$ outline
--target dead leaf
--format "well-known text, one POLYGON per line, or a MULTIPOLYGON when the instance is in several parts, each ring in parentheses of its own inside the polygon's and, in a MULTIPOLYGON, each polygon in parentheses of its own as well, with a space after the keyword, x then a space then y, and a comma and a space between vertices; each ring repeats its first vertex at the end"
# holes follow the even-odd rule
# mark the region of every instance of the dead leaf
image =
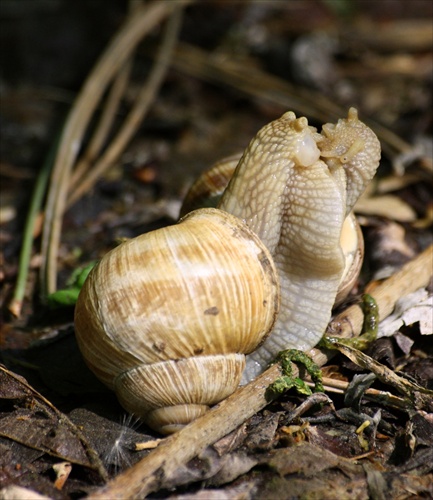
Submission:
POLYGON ((236 429, 222 438, 212 445, 212 446, 217 452, 219 456, 223 456, 223 455, 232 451, 240 446, 244 442, 247 435, 247 425, 248 424, 244 423, 236 429))
POLYGON ((277 413, 273 414, 268 414, 256 424, 249 429, 248 437, 246 439, 245 443, 248 448, 254 450, 266 450, 271 448, 276 440, 275 435, 281 413, 277 413))
POLYGON ((293 474, 297 473, 306 475, 307 477, 311 477, 324 470, 338 467, 344 460, 331 452, 307 442, 303 442, 297 445, 287 448, 279 449, 270 451, 267 456, 266 463, 281 475, 293 474))
POLYGON ((378 337, 391 336, 398 331, 404 325, 409 326, 417 322, 420 324, 420 333, 423 335, 429 335, 433 334, 433 295, 430 295, 424 288, 419 290, 407 296, 400 299, 396 304, 393 314, 380 323, 378 337))
POLYGON ((400 198, 393 195, 385 195, 369 198, 360 198, 356 204, 354 209, 356 213, 359 213, 365 215, 373 215, 381 217, 385 217, 391 220, 402 222, 411 222, 417 220, 417 215, 414 209, 400 198))
POLYGON ((70 420, 45 398, 32 387, 27 382, 23 377, 17 375, 0 365, 0 375, 1 387, 7 388, 0 393, 2 399, 15 401, 14 410, 3 414, 0 420, 0 435, 13 441, 24 445, 32 449, 41 451, 57 458, 97 470, 101 478, 107 479, 107 474, 98 456, 85 440, 80 431, 70 420))
POLYGON ((34 410, 28 409, 20 409, 10 414, 3 417, 0 421, 0 435, 9 439, 25 445, 36 450, 42 451, 58 458, 72 462, 89 468, 91 464, 81 443, 78 438, 55 417, 43 412, 38 408, 34 410))
POLYGON ((362 451, 359 445, 358 439, 355 433, 353 432, 354 428, 348 429, 347 424, 344 424, 334 421, 331 426, 309 426, 306 430, 307 439, 310 444, 332 453, 336 456, 349 459, 360 454, 362 451))

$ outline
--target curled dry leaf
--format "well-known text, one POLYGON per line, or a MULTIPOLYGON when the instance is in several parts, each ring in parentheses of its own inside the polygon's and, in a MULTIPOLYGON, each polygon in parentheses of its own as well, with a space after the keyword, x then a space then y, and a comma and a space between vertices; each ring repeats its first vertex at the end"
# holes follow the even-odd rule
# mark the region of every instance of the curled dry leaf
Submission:
POLYGON ((397 303, 393 314, 380 323, 379 328, 379 336, 390 336, 396 333, 404 325, 409 326, 419 321, 421 335, 433 335, 433 295, 428 293, 424 288, 419 290, 405 297, 402 297, 397 303))

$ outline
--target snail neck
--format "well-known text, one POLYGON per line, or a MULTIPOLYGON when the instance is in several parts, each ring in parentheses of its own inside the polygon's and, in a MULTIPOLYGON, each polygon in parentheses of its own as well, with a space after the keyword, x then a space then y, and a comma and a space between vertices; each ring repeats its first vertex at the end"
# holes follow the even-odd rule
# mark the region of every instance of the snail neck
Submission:
POLYGON ((347 119, 323 126, 323 136, 308 126, 307 118, 297 118, 291 111, 264 127, 252 141, 242 157, 218 207, 243 220, 262 240, 271 253, 279 273, 281 292, 280 312, 272 333, 260 347, 248 356, 245 379, 249 380, 263 370, 279 351, 290 348, 307 350, 316 345, 326 329, 345 267, 345 259, 340 242, 344 219, 376 171, 380 156, 380 146, 375 134, 358 119, 356 110, 350 109, 347 119))
POLYGON ((284 214, 288 201, 288 187, 291 183, 291 177, 295 166, 303 167, 313 164, 319 159, 320 153, 316 143, 321 137, 313 127, 309 127, 307 118, 297 118, 293 112, 287 112, 283 116, 263 127, 249 145, 239 162, 234 174, 219 203, 219 208, 236 216, 245 222, 260 238, 273 255, 276 251, 281 235, 284 214))

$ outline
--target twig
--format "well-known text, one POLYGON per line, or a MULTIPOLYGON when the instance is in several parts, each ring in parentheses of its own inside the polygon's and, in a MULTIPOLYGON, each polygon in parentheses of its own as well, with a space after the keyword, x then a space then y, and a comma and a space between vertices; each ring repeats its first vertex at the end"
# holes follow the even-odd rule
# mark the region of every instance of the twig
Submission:
MULTIPOLYGON (((346 111, 339 105, 319 92, 293 85, 286 81, 256 68, 252 68, 239 60, 233 60, 210 53, 188 44, 183 43, 178 45, 172 63, 177 69, 201 79, 229 86, 265 102, 279 105, 286 109, 294 110, 324 123, 329 120, 340 118, 346 111)), ((363 118, 364 122, 370 126, 378 135, 382 143, 382 148, 392 157, 401 152, 409 151, 413 148, 399 136, 384 126, 368 118, 363 118)))
POLYGON ((43 296, 56 290, 57 259, 62 219, 66 203, 67 193, 72 166, 77 157, 86 127, 108 84, 142 38, 155 26, 176 9, 187 5, 192 0, 179 0, 175 2, 165 1, 155 1, 139 9, 136 15, 130 17, 113 39, 87 79, 71 111, 64 128, 51 178, 46 207, 42 239, 41 288, 43 296))
POLYGON ((75 201, 81 197, 113 163, 120 154, 127 144, 143 119, 151 104, 163 80, 165 74, 168 68, 168 64, 176 41, 181 19, 181 11, 177 11, 172 14, 167 24, 166 33, 154 66, 146 84, 142 89, 137 98, 133 108, 126 119, 121 129, 101 158, 95 163, 92 169, 78 184, 75 189, 68 198, 68 206, 72 205, 75 201))
POLYGON ((281 374, 279 365, 274 365, 260 376, 201 417, 177 433, 167 438, 153 451, 146 457, 124 473, 118 476, 105 487, 88 497, 92 499, 107 499, 142 498, 149 493, 160 489, 166 480, 181 466, 201 452, 205 447, 221 438, 266 406, 269 402, 265 397, 266 388, 281 374))
POLYGON ((102 148, 113 123, 117 110, 128 83, 132 67, 132 60, 128 59, 124 64, 117 75, 111 87, 104 106, 100 119, 89 144, 86 150, 82 155, 77 164, 71 176, 69 192, 72 194, 75 187, 95 160, 100 152, 102 148))
MULTIPOLYGON (((114 121, 115 116, 128 83, 132 68, 132 52, 128 59, 127 57, 122 66, 114 79, 104 105, 103 111, 87 148, 77 163, 71 176, 70 183, 69 193, 73 192, 74 188, 81 178, 86 172, 92 163, 96 159, 102 148, 114 121)), ((133 1, 129 1, 129 15, 135 15, 140 5, 133 1)))
MULTIPOLYGON (((408 405, 406 400, 389 392, 372 388, 367 388, 363 394, 365 398, 371 401, 379 402, 385 405, 401 410, 407 410, 408 405)), ((326 377, 322 377, 322 382, 326 393, 344 394, 349 385, 349 382, 326 377)), ((311 382, 306 382, 311 387, 315 385, 311 382)))
POLYGON ((361 351, 343 343, 335 341, 335 337, 332 342, 336 349, 347 357, 353 362, 359 366, 375 374, 377 378, 386 384, 392 386, 406 398, 405 402, 408 407, 412 402, 416 409, 429 410, 433 405, 433 391, 429 390, 407 378, 397 375, 393 370, 371 358, 361 351))
MULTIPOLYGON (((159 447, 135 465, 90 496, 91 499, 107 499, 140 498, 163 487, 164 483, 178 468, 200 453, 208 446, 236 428, 246 420, 265 407, 269 402, 265 395, 267 389, 281 374, 279 365, 273 365, 261 375, 204 415, 177 433, 164 440, 159 447)), ((431 271, 426 273, 426 269, 431 270, 431 261, 433 254, 433 244, 382 284, 372 294, 376 300, 383 319, 388 315, 402 294, 408 294, 419 288, 427 285, 431 277, 431 271)), ((351 325, 350 329, 341 329, 341 336, 346 337, 359 334, 360 328, 354 328, 358 323, 358 308, 351 307, 335 319, 336 324, 347 323, 351 325)), ((314 348, 310 353, 317 364, 322 365, 331 357, 330 353, 324 353, 314 348)), ((294 374, 299 373, 294 365, 294 374)), ((362 318, 358 324, 362 325, 362 318)))

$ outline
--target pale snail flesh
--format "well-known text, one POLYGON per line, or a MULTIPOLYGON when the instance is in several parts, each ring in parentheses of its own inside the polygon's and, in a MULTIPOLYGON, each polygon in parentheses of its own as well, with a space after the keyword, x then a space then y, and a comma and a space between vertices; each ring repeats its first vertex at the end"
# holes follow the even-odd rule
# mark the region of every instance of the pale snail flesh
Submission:
MULTIPOLYGON (((342 250, 344 224, 356 201, 374 175, 380 160, 380 145, 374 133, 358 119, 356 109, 350 108, 348 118, 324 126, 322 135, 308 125, 307 118, 297 118, 291 111, 262 128, 251 142, 239 161, 231 159, 237 166, 219 203, 219 208, 195 211, 174 226, 138 237, 120 246, 104 257, 85 283, 76 306, 76 329, 78 343, 89 366, 102 381, 115 390, 122 405, 129 411, 145 419, 152 427, 165 433, 174 432, 235 390, 241 378, 244 354, 248 354, 243 382, 250 380, 266 368, 280 350, 291 348, 306 350, 314 346, 324 333, 345 272, 352 268, 342 250), (244 254, 237 261, 236 250, 238 242, 216 232, 220 217, 229 217, 231 238, 249 234, 248 239, 254 241, 253 257, 248 261, 244 254), (226 288, 225 267, 251 269, 264 283, 245 286, 245 277, 232 287, 226 288), (258 335, 248 342, 228 339, 245 328, 252 335, 252 319, 260 323, 258 335), (198 251, 205 261, 196 261, 195 250, 187 250, 188 258, 179 259, 173 249, 180 242, 181 247, 203 247, 198 251), (175 255, 176 272, 158 257, 168 252, 175 255), (223 273, 222 285, 210 282, 209 265, 216 275, 223 273), (201 396, 208 383, 224 390, 217 396, 212 386, 210 396, 201 396), (227 295, 223 300, 230 312, 226 313, 223 306, 215 303, 217 291, 227 295), (234 313, 246 299, 247 306, 240 319, 235 319, 234 313), (197 330, 204 334, 204 340, 198 340, 195 326, 186 326, 186 320, 199 323, 197 330), (174 297, 163 312, 167 294, 173 291, 174 297), (227 368, 221 368, 221 356, 229 359, 227 368), (252 306, 252 296, 258 286, 257 304, 252 306), (216 381, 216 371, 223 373, 224 381, 216 381), (210 230, 205 238, 200 232, 199 226, 210 230), (215 329, 202 322, 215 319, 215 329), (190 364, 192 372, 177 374, 190 364), (195 291, 197 277, 205 281, 195 291), (185 319, 185 325, 179 326, 190 311, 193 319, 185 319), (210 373, 201 368, 209 361, 210 373), (211 340, 210 330, 216 334, 218 340, 211 340), (221 321, 225 315, 228 319, 228 326, 221 321), (142 262, 146 268, 142 275, 142 262)), ((351 243, 353 258, 357 259, 358 245, 351 243)))
MULTIPOLYGON (((192 184, 187 193, 182 204, 180 212, 180 218, 194 210, 204 207, 216 207, 229 183, 241 158, 242 153, 238 153, 215 162, 208 170, 203 172, 197 180, 192 184)), ((340 243, 345 259, 345 266, 334 303, 334 306, 341 304, 347 297, 357 281, 362 265, 364 253, 364 241, 362 231, 355 214, 351 210, 344 221, 340 237, 340 243)))
POLYGON ((373 131, 358 119, 357 110, 350 107, 347 118, 338 120, 337 124, 325 124, 321 135, 310 125, 305 117, 297 118, 293 112, 287 112, 279 119, 262 128, 245 151, 218 206, 239 217, 260 237, 272 254, 279 273, 281 289, 281 309, 271 336, 263 345, 248 357, 243 381, 251 380, 271 362, 279 351, 290 348, 307 351, 319 342, 328 324, 346 265, 340 241, 345 219, 376 172, 380 159, 380 143, 373 131))

